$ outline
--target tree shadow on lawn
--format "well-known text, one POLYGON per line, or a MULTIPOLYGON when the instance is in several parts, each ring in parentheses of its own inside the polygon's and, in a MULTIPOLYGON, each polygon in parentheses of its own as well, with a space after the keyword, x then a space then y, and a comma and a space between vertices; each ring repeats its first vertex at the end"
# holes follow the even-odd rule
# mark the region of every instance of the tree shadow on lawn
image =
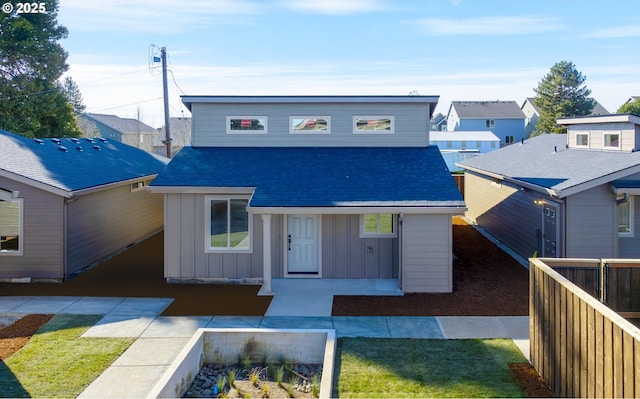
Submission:
POLYGON ((526 396, 513 375, 508 365, 514 363, 526 362, 525 358, 510 340, 441 340, 419 339, 343 338, 339 340, 336 359, 333 395, 337 397, 511 397, 521 397, 526 396))

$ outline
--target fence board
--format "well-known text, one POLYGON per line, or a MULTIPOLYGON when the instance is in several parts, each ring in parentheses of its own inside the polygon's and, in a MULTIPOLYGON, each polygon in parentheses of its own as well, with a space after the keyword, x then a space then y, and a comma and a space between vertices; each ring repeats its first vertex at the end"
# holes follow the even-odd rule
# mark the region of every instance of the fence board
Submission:
MULTIPOLYGON (((531 359, 535 368, 556 395, 567 397, 640 397, 640 330, 545 264, 546 259, 530 259, 530 325, 531 359)), ((582 260, 567 260, 562 267, 572 262, 579 266, 582 260)), ((625 279, 627 284, 634 279, 634 271, 625 279)), ((632 262, 618 262, 614 260, 612 264, 625 266, 632 262)), ((615 278, 621 282, 623 274, 618 274, 615 278)), ((587 260, 592 264, 599 260, 587 260)), ((640 266, 640 259, 635 261, 640 266)))

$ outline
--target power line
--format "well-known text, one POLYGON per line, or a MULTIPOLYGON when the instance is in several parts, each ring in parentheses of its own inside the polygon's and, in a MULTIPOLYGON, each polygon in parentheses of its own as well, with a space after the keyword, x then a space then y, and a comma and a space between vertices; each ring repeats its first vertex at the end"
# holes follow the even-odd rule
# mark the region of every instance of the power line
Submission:
POLYGON ((157 97, 155 98, 149 99, 131 103, 120 105, 112 106, 104 108, 100 108, 95 111, 103 111, 113 109, 120 108, 133 105, 135 105, 158 100, 163 98, 161 97, 157 97))

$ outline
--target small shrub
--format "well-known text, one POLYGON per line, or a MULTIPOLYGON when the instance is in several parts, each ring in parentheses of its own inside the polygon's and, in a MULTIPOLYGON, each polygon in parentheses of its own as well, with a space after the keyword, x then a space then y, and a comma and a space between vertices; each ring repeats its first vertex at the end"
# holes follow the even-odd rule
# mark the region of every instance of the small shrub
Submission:
POLYGON ((279 387, 282 387, 283 380, 285 371, 284 366, 280 365, 282 366, 278 366, 275 371, 275 379, 279 387))
POLYGON ((221 395, 224 392, 227 384, 227 377, 225 376, 221 377, 219 377, 216 382, 215 385, 218 389, 218 391, 221 395))
POLYGON ((252 385, 257 386, 258 381, 260 380, 261 370, 257 367, 252 369, 249 375, 249 379, 252 385))
POLYGON ((320 379, 318 375, 318 373, 311 378, 311 387, 312 393, 314 397, 319 397, 320 389, 320 379))
POLYGON ((266 384, 263 384, 261 390, 262 399, 263 398, 267 398, 269 397, 268 388, 266 384))
POLYGON ((235 382, 237 374, 237 369, 233 368, 228 371, 228 375, 227 376, 229 384, 231 387, 235 387, 235 382))

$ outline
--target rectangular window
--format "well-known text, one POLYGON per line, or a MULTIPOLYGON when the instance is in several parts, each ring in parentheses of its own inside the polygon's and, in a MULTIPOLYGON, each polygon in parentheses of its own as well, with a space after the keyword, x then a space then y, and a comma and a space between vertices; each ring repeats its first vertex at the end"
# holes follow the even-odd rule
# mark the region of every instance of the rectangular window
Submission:
POLYGON ((0 255, 22 255, 23 247, 23 220, 22 199, 12 198, 11 194, 5 194, 5 191, 0 191, 0 255))
POLYGON ((353 121, 353 132, 361 134, 393 134, 395 130, 394 121, 394 116, 354 116, 353 121))
POLYGON ((487 119, 485 122, 486 128, 495 128, 495 120, 493 119, 487 119))
MULTIPOLYGON (((617 212, 618 228, 619 236, 624 237, 633 237, 633 223, 634 219, 633 208, 634 208, 633 201, 634 197, 629 196, 627 201, 619 203, 617 207, 617 212)), ((618 200, 624 198, 624 196, 618 196, 618 200)))
POLYGON ((618 133, 603 133, 604 150, 605 149, 620 149, 620 134, 618 133))
POLYGON ((510 145, 508 144, 512 144, 516 141, 515 140, 514 136, 506 136, 505 139, 505 144, 510 145))
POLYGON ((576 147, 588 147, 589 145, 589 134, 587 133, 579 133, 577 134, 576 135, 576 147))
POLYGON ((361 215, 360 224, 360 237, 396 237, 396 227, 395 229, 396 217, 392 214, 367 214, 361 215))
POLYGON ((331 134, 330 116, 317 117, 291 116, 290 119, 290 134, 331 134))
POLYGON ((207 196, 205 199, 205 246, 206 252, 251 252, 251 219, 246 209, 248 205, 249 198, 233 198, 217 196, 207 196))
POLYGON ((466 149, 467 145, 467 142, 463 140, 463 141, 460 142, 460 148, 462 149, 466 149))
POLYGON ((227 116, 226 129, 227 134, 266 134, 268 129, 267 123, 269 119, 265 116, 227 116))

